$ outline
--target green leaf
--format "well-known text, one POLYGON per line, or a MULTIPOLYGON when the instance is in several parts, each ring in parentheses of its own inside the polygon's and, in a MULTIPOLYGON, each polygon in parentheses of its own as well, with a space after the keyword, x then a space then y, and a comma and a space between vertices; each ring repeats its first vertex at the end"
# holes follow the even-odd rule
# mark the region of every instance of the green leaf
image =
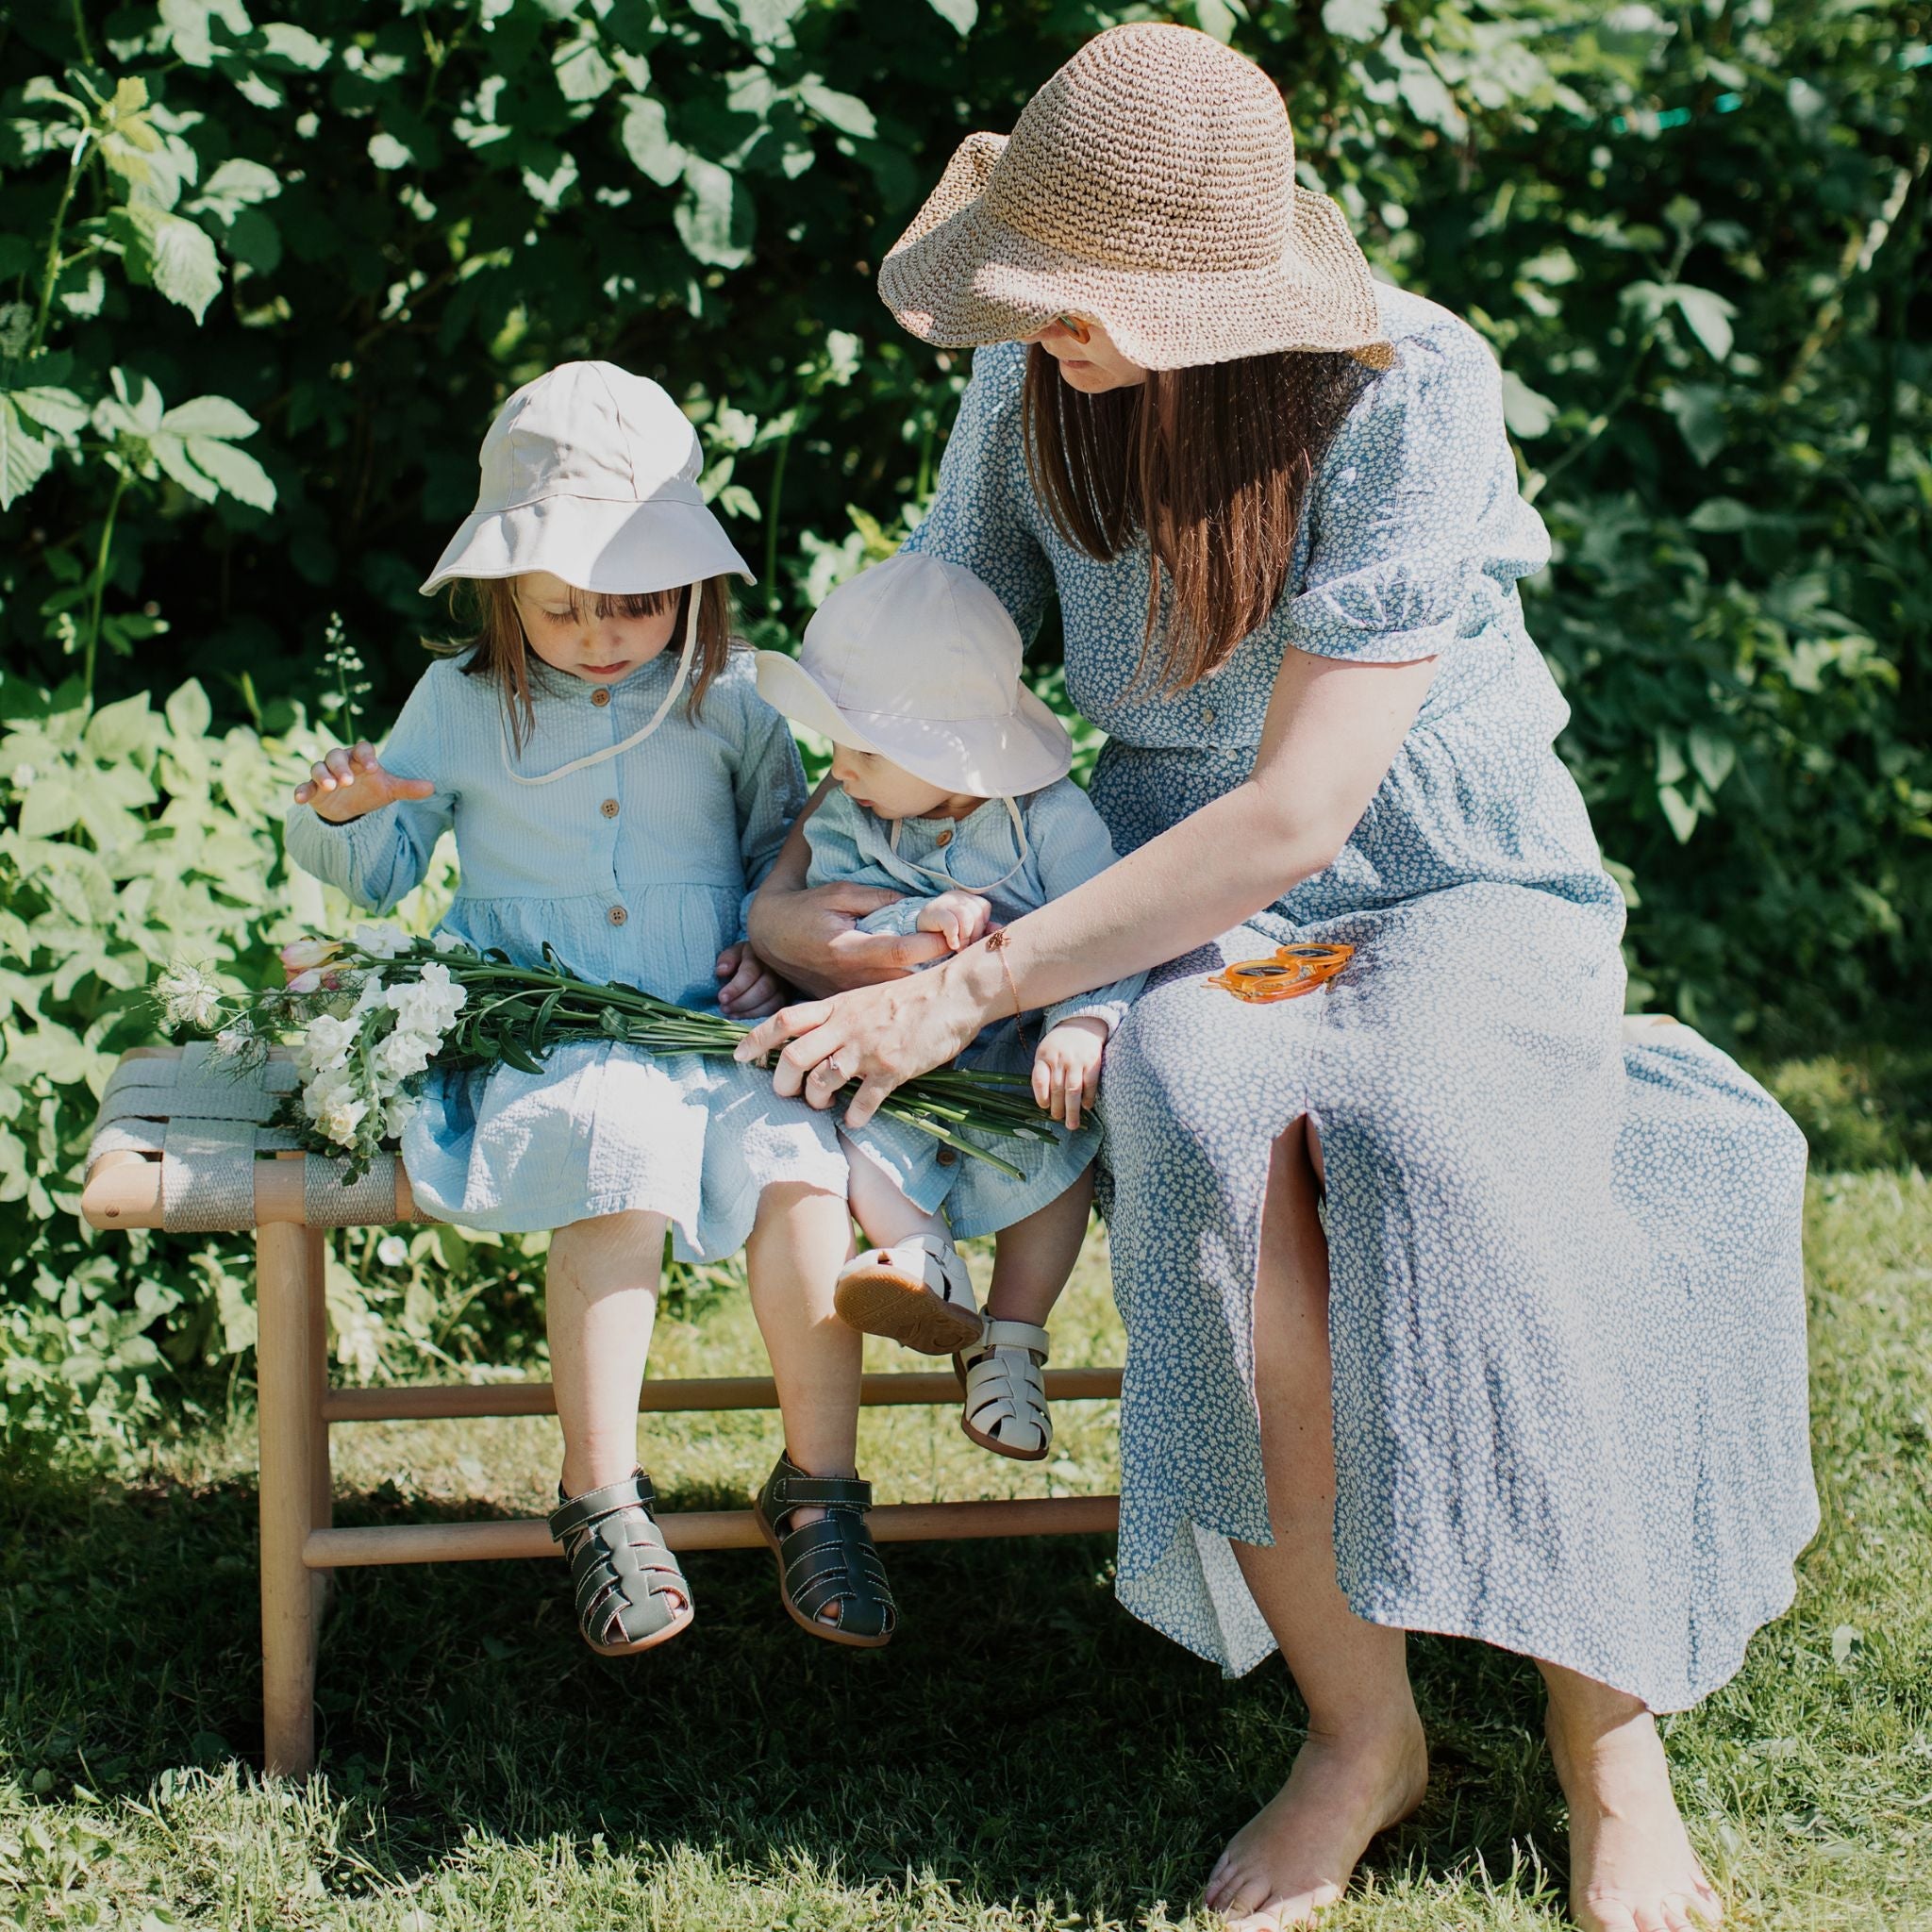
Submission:
POLYGON ((193 207, 213 206, 225 212, 274 198, 281 192, 282 182, 273 170, 258 162, 240 157, 224 160, 209 176, 193 207))
POLYGON ((1699 468, 1706 467, 1726 443, 1726 427, 1721 406, 1723 391, 1712 384, 1688 384, 1670 387, 1662 396, 1663 407, 1674 416, 1685 442, 1699 468))
POLYGON ((242 440, 255 433, 259 425, 233 400, 218 395, 205 395, 192 399, 167 410, 160 420, 159 428, 184 438, 216 438, 227 441, 242 440))
POLYGON ((1759 521, 1759 514, 1748 506, 1733 498, 1718 497, 1706 500, 1698 505, 1687 521, 1689 527, 1701 533, 1735 533, 1744 530, 1759 521))
POLYGON ((387 172, 393 172, 410 165, 414 159, 410 150, 392 135, 387 132, 377 132, 370 138, 366 147, 369 158, 377 169, 387 172))
POLYGON ((978 16, 978 0, 926 0, 933 11, 963 36, 970 34, 976 24, 978 16))
POLYGON ((159 0, 158 12, 164 34, 175 54, 188 66, 208 67, 215 50, 210 28, 217 22, 227 29, 225 39, 241 40, 252 30, 252 24, 242 0, 159 0))
POLYGON ((1695 727, 1689 733, 1688 745, 1690 762, 1708 791, 1716 793, 1736 765, 1737 747, 1730 740, 1701 727, 1695 727))
POLYGON ((1673 834, 1680 844, 1688 842, 1692 835, 1699 817, 1696 808, 1685 800, 1674 785, 1663 785, 1658 790, 1657 796, 1673 834))
POLYGON ((222 285, 222 273, 212 240, 197 223, 168 211, 132 203, 110 213, 108 225, 127 251, 130 267, 167 298, 191 310, 198 324, 222 285))
POLYGON ((204 689, 197 679, 191 678, 176 689, 166 701, 165 713, 171 727, 176 737, 185 740, 199 740, 208 733, 211 721, 211 706, 204 689))
POLYGON ((1326 31, 1341 39, 1358 42, 1378 40, 1387 27, 1387 0, 1325 0, 1322 11, 1322 23, 1326 31))
POLYGON ((191 494, 202 501, 211 503, 220 495, 219 486, 193 463, 182 440, 175 436, 158 433, 149 442, 150 452, 161 470, 191 494))
POLYGON ((290 22, 270 22, 262 27, 266 58, 296 70, 313 72, 326 65, 332 54, 331 46, 308 29, 290 22))
POLYGON ((733 175, 716 163, 694 156, 688 157, 683 175, 689 192, 675 212, 675 226, 689 253, 702 262, 724 268, 740 267, 748 258, 749 203, 742 197, 733 175))
POLYGON ((565 45, 555 57, 554 70, 558 89, 566 100, 580 104, 598 100, 616 83, 617 74, 592 40, 586 39, 565 45))
POLYGON ((1715 360, 1722 362, 1728 357, 1733 341, 1731 319, 1737 312, 1735 305, 1712 291, 1679 284, 1674 286, 1670 292, 1680 313, 1697 339, 1715 360))
POLYGON ((682 177, 688 158, 684 148, 669 137, 665 107, 656 99, 638 95, 627 97, 619 138, 629 158, 640 171, 660 187, 672 187, 682 177))
POLYGON ((249 506, 266 512, 274 509, 276 500, 275 486, 259 462, 252 456, 225 441, 201 437, 188 439, 187 451, 192 459, 229 495, 249 506))
POLYGON ((79 818, 82 801, 78 786, 63 774, 37 779, 27 787, 20 809, 18 824, 21 836, 30 839, 55 838, 71 828, 79 818))
POLYGON ((800 98, 820 119, 847 135, 861 139, 873 139, 876 133, 876 122, 872 110, 864 101, 828 87, 817 76, 811 75, 800 82, 797 91, 800 98))
POLYGON ((91 412, 87 404, 73 391, 58 387, 44 386, 13 390, 9 392, 14 406, 23 416, 62 439, 75 435, 87 425, 91 412))
POLYGON ((1506 424, 1510 433, 1521 440, 1534 439, 1546 433, 1554 423, 1558 412, 1556 404, 1533 390, 1512 372, 1505 371, 1502 379, 1503 407, 1506 424))
POLYGON ((0 509, 8 507, 30 491, 52 464, 52 450, 29 430, 10 394, 0 394, 0 509))

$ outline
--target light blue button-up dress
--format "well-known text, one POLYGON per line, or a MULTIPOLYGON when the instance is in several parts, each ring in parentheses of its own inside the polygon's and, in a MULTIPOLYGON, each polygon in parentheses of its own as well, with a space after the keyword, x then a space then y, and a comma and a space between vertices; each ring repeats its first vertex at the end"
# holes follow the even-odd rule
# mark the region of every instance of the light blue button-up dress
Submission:
MULTIPOLYGON (((536 692, 535 727, 519 750, 508 743, 498 686, 446 658, 431 667, 409 696, 381 754, 386 770, 437 785, 429 799, 398 802, 338 826, 301 806, 288 815, 287 846, 293 860, 374 911, 385 911, 421 880, 439 836, 454 824, 461 877, 441 930, 527 965, 541 964, 545 941, 578 976, 627 983, 681 1006, 716 1010, 718 953, 742 938, 742 902, 771 866, 806 794, 798 756, 783 719, 758 696, 749 657, 736 658, 711 686, 697 716, 681 700, 643 743, 549 784, 524 784, 619 742, 649 722, 677 670, 669 652, 609 688, 553 675, 536 692)), ((656 1057, 623 1043, 585 1042, 553 1051, 539 1075, 506 1068, 432 1073, 424 1104, 406 1127, 401 1150, 417 1202, 433 1216, 485 1229, 533 1231, 634 1208, 666 1215, 681 1257, 717 1259, 741 1247, 766 1185, 802 1181, 843 1195, 847 1173, 829 1117, 774 1093, 768 1072, 702 1056, 656 1057)))
MULTIPOLYGON (((905 896, 858 922, 869 932, 910 933, 923 904, 947 891, 965 890, 990 901, 995 924, 1007 924, 1103 873, 1116 858, 1105 825, 1083 790, 1067 778, 1014 801, 989 800, 964 819, 908 819, 892 825, 833 788, 806 823, 809 886, 845 882, 899 891, 905 896)), ((1042 1117, 1036 1141, 987 1135, 980 1142, 1024 1174, 1018 1180, 971 1158, 958 1158, 929 1137, 880 1115, 850 1138, 891 1174, 907 1196, 928 1214, 943 1208, 955 1238, 991 1234, 1026 1217, 1062 1194, 1096 1158, 1101 1128, 1086 1125, 1073 1133, 1042 1117)), ((962 1067, 1028 1074, 1041 1037, 1064 1019, 1092 1016, 1117 1030, 1145 977, 1138 974, 1017 1020, 989 1025, 958 1059, 962 1067)))
POLYGON ((1022 347, 982 349, 943 461, 936 505, 910 543, 975 571, 1028 630, 1058 590, 1072 699, 1110 736, 1091 792, 1120 851, 1133 850, 1246 779, 1286 650, 1368 663, 1436 658, 1435 683, 1386 777, 1339 858, 1234 933, 1153 974, 1108 1054, 1106 1151, 1116 1290, 1127 1328, 1118 1593, 1134 1612, 1232 1671, 1250 1668, 1274 1645, 1228 1545, 1271 1541, 1253 1374, 1253 1293, 1271 1143, 1298 1116, 1314 1124, 1325 1158, 1339 1581, 1357 1614, 1382 1624, 1470 1636, 1570 1667, 1667 1710, 1691 1705, 1737 1670, 1751 1632, 1791 1602, 1794 1559, 1818 1522, 1809 1462, 1800 1232, 1805 1141, 1737 1064, 1681 1025, 1623 1037, 1622 896, 1603 867, 1581 796, 1552 745, 1568 710, 1526 629, 1516 582, 1549 560, 1541 521, 1519 497, 1494 357, 1466 323, 1417 296, 1380 291, 1395 366, 1365 385, 1327 452, 1306 511, 1286 596, 1212 678, 1168 695, 1136 686, 1149 575, 1144 543, 1100 562, 1060 538, 1029 486, 1021 429, 1022 347), (1210 970, 1291 939, 1350 942, 1356 958, 1324 992, 1278 1006, 1246 1006, 1204 983, 1210 970))

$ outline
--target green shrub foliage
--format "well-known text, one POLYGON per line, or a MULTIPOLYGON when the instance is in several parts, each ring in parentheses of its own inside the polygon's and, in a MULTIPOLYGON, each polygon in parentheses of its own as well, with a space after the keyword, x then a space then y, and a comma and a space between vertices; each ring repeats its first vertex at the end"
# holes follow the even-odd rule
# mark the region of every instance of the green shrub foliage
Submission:
MULTIPOLYGON (((322 741, 383 724, 422 664, 416 581, 471 500, 477 437, 505 391, 566 356, 606 356, 665 381, 687 404, 711 452, 705 486, 761 571, 743 615, 760 640, 793 632, 825 587, 894 543, 927 495, 966 364, 901 335, 873 292, 875 264, 965 131, 1008 128, 1028 93, 1092 31, 1155 10, 1050 0, 225 0, 53 1, 0 13, 0 1339, 8 1430, 129 1433, 173 1386, 206 1398, 253 1341, 245 1266, 236 1242, 91 1239, 74 1218, 78 1159, 104 1070, 153 1029, 138 991, 156 967, 184 954, 258 984, 277 938, 344 912, 285 870, 275 823, 287 785, 322 741)), ((1631 901, 1636 990, 1727 1037, 1809 1003, 1852 1015, 1906 991, 1932 902, 1926 175, 1932 137, 1925 0, 1596 5, 1593 0, 1201 0, 1170 14, 1235 42, 1284 85, 1308 180, 1340 197, 1380 272, 1466 314, 1497 348, 1524 484, 1557 538, 1557 564, 1528 589, 1531 622, 1574 708, 1563 744, 1631 901)), ((365 1373, 410 1370, 442 1354, 508 1360, 534 1346, 527 1282, 541 1242, 486 1245, 429 1230, 347 1243, 330 1274, 338 1351, 365 1373)), ((1034 647, 1042 680, 1056 679, 1056 625, 1034 647)))

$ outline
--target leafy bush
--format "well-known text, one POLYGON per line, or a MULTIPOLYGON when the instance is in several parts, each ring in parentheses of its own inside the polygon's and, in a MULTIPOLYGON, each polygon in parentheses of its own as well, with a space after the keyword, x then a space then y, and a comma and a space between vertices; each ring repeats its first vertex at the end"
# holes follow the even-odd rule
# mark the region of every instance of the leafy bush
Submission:
MULTIPOLYGON (((7 1049, 0 1308, 16 1423, 90 1403, 99 1425, 136 1414, 164 1365, 240 1359, 249 1326, 231 1242, 92 1242, 73 1224, 74 1164, 107 1058, 143 1035, 139 976, 185 945, 247 980, 297 913, 270 808, 318 733, 340 734, 359 699, 379 724, 417 673, 420 573, 471 501, 476 438, 505 390, 565 356, 605 355, 667 382, 700 425, 712 458, 704 484, 762 571, 744 615, 759 641, 786 636, 834 580, 891 546, 925 500, 966 364, 906 339, 875 300, 875 264, 965 131, 1009 127, 1029 92, 1093 30, 1151 8, 1014 0, 310 0, 279 20, 268 0, 74 1, 9 15, 0 133, 0 720, 8 731, 0 960, 7 1049), (330 626, 339 611, 375 689, 358 691, 330 626)), ((1631 882, 1639 991, 1728 1037, 1782 1009, 1855 1018, 1907 991, 1932 909, 1932 604, 1924 209, 1932 139, 1924 6, 1594 5, 1589 0, 1202 0, 1173 14, 1231 38, 1285 85, 1308 178, 1339 196, 1380 271, 1467 314, 1499 349, 1524 481, 1559 544, 1529 611, 1575 712, 1564 741, 1611 859, 1631 882)), ((405 1368, 433 1349, 503 1357, 526 1345, 528 1252, 423 1234, 367 1276, 365 1328, 338 1282, 339 1334, 405 1368)), ((1041 678, 1057 676, 1053 623, 1034 650, 1041 678)))

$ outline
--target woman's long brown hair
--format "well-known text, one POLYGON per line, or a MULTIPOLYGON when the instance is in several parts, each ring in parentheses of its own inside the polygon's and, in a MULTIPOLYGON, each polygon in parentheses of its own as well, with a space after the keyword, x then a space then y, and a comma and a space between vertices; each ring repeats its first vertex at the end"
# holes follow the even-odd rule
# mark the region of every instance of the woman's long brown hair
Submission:
MULTIPOLYGON (((497 683, 514 745, 520 752, 534 723, 533 688, 550 670, 530 652, 515 602, 513 579, 458 579, 453 591, 453 609, 471 633, 447 644, 431 644, 440 656, 473 652, 462 671, 497 683)), ((733 648, 731 594, 727 579, 720 575, 692 586, 636 595, 607 595, 572 591, 572 615, 577 620, 616 615, 634 620, 660 614, 675 602, 675 611, 668 652, 681 652, 690 597, 694 590, 700 598, 693 682, 688 704, 691 717, 698 717, 708 687, 724 668, 733 648)))
POLYGON ((1171 371, 1150 371, 1143 385, 1089 395, 1065 383, 1051 354, 1036 343, 1029 350, 1022 410, 1031 484, 1061 535, 1091 557, 1109 561, 1144 533, 1151 550, 1149 599, 1138 676, 1170 692, 1189 688, 1218 668, 1273 612, 1286 589, 1296 535, 1315 474, 1341 421, 1373 375, 1347 354, 1277 353, 1171 371), (1169 609, 1162 635, 1163 582, 1169 609))

